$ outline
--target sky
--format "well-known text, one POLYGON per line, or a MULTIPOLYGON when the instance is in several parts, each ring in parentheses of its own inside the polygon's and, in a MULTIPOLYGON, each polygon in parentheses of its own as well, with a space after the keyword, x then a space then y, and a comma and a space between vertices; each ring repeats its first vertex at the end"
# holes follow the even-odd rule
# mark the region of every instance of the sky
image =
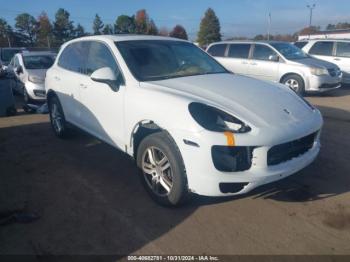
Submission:
POLYGON ((278 34, 293 33, 308 25, 309 21, 309 11, 305 5, 316 3, 316 7, 313 13, 313 25, 319 25, 323 27, 330 23, 350 21, 350 0, 171 0, 122 0, 62 0, 58 1, 50 0, 0 0, 0 17, 5 18, 9 24, 14 25, 14 19, 17 14, 27 12, 36 17, 44 10, 52 20, 57 9, 61 7, 67 10, 71 14, 71 18, 76 24, 81 23, 87 31, 92 32, 92 22, 97 12, 105 23, 114 23, 116 17, 122 14, 130 15, 135 14, 137 10, 144 8, 159 28, 164 27, 171 29, 177 24, 184 25, 191 39, 195 39, 199 26, 200 21, 208 7, 213 8, 220 20, 223 38, 227 38, 235 36, 245 36, 250 37, 260 34, 266 34, 268 29, 268 14, 271 13, 271 34, 278 34))

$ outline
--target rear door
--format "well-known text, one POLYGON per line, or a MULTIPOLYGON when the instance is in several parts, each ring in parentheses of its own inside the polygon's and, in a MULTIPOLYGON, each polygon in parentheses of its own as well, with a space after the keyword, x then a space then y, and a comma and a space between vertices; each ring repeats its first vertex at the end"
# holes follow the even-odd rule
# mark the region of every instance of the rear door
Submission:
POLYGON ((64 111, 66 119, 70 122, 80 127, 82 126, 80 95, 80 87, 79 85, 86 76, 85 71, 86 58, 88 54, 88 41, 82 41, 78 42, 75 42, 67 46, 62 52, 58 61, 58 67, 51 71, 51 84, 58 95, 64 111))
POLYGON ((336 63, 342 71, 343 73, 343 78, 347 83, 350 82, 350 42, 337 42, 336 44, 335 57, 334 59, 336 63))
POLYGON ((279 61, 274 60, 278 55, 272 48, 266 45, 260 44, 254 44, 252 55, 249 64, 249 73, 252 77, 264 80, 275 81, 279 81, 279 61))
POLYGON ((229 70, 235 73, 245 75, 249 75, 249 57, 251 46, 251 44, 247 43, 236 43, 232 44, 229 44, 227 55, 227 56, 223 61, 223 65, 229 70))
POLYGON ((334 53, 335 43, 332 41, 318 41, 313 44, 309 51, 309 54, 317 58, 337 64, 337 62, 334 57, 333 55, 334 53))

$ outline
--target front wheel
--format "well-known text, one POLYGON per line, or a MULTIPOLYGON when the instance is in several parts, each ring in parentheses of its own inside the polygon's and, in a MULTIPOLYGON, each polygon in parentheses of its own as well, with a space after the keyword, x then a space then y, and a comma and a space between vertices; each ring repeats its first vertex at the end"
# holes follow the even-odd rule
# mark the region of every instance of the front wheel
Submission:
POLYGON ((143 184, 147 191, 154 200, 162 205, 171 206, 177 206, 183 204, 187 200, 189 195, 186 172, 182 158, 178 148, 173 140, 167 132, 161 131, 150 135, 143 139, 138 148, 137 153, 137 162, 138 166, 141 170, 140 174, 143 184))
POLYGON ((302 96, 305 90, 304 82, 302 78, 298 75, 294 74, 290 75, 289 75, 283 78, 282 83, 288 86, 298 94, 302 96))
POLYGON ((56 136, 60 138, 64 138, 68 137, 69 133, 68 126, 66 121, 64 115, 61 105, 57 97, 53 95, 48 101, 49 110, 50 122, 53 130, 56 136))

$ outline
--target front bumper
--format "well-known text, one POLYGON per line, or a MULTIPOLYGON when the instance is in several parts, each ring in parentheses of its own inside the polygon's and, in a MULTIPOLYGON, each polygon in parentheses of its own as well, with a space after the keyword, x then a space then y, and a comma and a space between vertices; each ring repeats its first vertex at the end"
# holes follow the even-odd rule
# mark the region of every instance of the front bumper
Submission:
POLYGON ((340 88, 341 86, 342 79, 342 75, 331 77, 333 76, 327 75, 317 76, 310 74, 308 78, 308 82, 306 83, 305 90, 307 92, 317 92, 317 93, 321 92, 325 92, 340 88))
POLYGON ((25 87, 30 98, 33 100, 40 102, 46 101, 46 93, 44 83, 35 83, 28 81, 25 83, 25 87))
MULTIPOLYGON (((280 134, 272 132, 273 134, 269 137, 265 136, 263 131, 260 135, 252 134, 244 134, 243 136, 251 138, 252 144, 247 146, 258 145, 253 151, 251 167, 247 171, 231 172, 224 172, 220 171, 214 166, 211 152, 211 148, 216 145, 227 145, 226 137, 222 134, 204 130, 198 133, 174 132, 170 132, 174 138, 179 148, 182 155, 186 170, 189 188, 191 191, 200 195, 211 196, 226 196, 244 194, 261 185, 279 180, 297 172, 308 165, 315 159, 319 152, 320 148, 319 131, 322 125, 322 118, 316 118, 301 128, 296 130, 292 127, 281 130, 280 134), (268 150, 273 146, 300 138, 315 132, 318 132, 311 149, 301 155, 276 165, 268 165, 267 160, 268 150), (223 192, 219 185, 224 183, 243 183, 242 188, 234 192, 223 192), (184 143, 183 139, 195 142, 199 146, 192 146, 184 143)), ((245 138, 241 140, 237 134, 237 146, 243 146, 244 141, 248 140, 245 138)))

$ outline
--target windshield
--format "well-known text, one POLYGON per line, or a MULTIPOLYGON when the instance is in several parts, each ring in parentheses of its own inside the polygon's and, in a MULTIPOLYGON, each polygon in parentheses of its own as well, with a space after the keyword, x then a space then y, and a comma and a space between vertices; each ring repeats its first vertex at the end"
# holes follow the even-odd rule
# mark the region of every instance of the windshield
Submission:
POLYGON ((46 55, 36 55, 34 56, 23 56, 23 60, 25 68, 28 69, 46 69, 50 68, 53 64, 55 59, 54 56, 46 55))
POLYGON ((1 49, 1 59, 4 63, 8 64, 15 54, 20 52, 23 50, 19 49, 1 49))
POLYGON ((153 40, 139 41, 128 41, 116 42, 116 44, 133 75, 140 81, 162 80, 172 78, 199 75, 208 74, 227 73, 227 70, 207 54, 191 43, 178 41, 153 40))
POLYGON ((292 60, 308 58, 309 56, 300 49, 297 47, 289 43, 272 43, 271 45, 276 49, 287 59, 292 60))

